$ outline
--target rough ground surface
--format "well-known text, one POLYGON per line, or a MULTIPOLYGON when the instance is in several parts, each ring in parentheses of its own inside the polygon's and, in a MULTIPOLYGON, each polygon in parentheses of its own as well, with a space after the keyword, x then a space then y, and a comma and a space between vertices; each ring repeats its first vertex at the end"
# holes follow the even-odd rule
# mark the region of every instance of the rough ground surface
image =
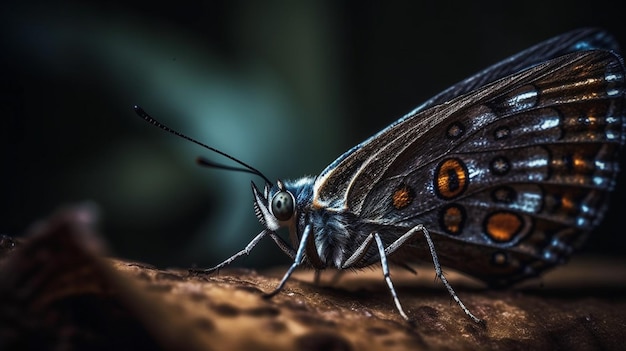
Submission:
POLYGON ((27 349, 88 350, 183 350, 458 350, 626 350, 622 335, 626 327, 626 261, 579 258, 536 281, 509 290, 493 291, 452 272, 448 273, 449 280, 469 309, 486 322, 475 324, 452 302, 442 285, 434 280, 432 267, 416 266, 418 276, 402 269, 393 270, 392 275, 405 310, 416 323, 406 323, 395 310, 379 269, 344 274, 337 283, 331 284, 334 272, 323 274, 321 287, 312 284, 313 272, 299 271, 282 292, 268 301, 261 294, 274 288, 286 269, 280 268, 262 274, 251 270, 222 270, 219 275, 193 276, 183 269, 163 270, 147 264, 108 258, 101 243, 89 224, 89 214, 75 210, 62 212, 37 226, 23 242, 15 242, 9 237, 0 237, 0 350, 27 349))

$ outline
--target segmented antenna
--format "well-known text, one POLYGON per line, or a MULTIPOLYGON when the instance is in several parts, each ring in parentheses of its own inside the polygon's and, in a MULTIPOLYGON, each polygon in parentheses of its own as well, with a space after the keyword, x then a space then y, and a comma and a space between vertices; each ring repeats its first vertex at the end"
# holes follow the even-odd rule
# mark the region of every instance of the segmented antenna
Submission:
POLYGON ((201 146, 220 155, 229 159, 244 167, 242 168, 224 165, 209 160, 203 157, 198 157, 196 161, 199 165, 212 168, 216 168, 249 173, 259 176, 264 179, 267 184, 271 184, 268 178, 257 169, 234 157, 226 153, 198 141, 171 128, 158 121, 151 116, 139 106, 135 104, 134 109, 137 115, 149 123, 163 130, 201 146))

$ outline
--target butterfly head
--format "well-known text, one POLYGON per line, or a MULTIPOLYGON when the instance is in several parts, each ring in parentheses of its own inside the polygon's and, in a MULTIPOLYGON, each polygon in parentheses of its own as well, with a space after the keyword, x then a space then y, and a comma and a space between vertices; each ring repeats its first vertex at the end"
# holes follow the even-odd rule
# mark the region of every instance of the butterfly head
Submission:
POLYGON ((313 194, 314 177, 304 177, 294 181, 277 181, 275 185, 267 183, 262 192, 252 182, 252 188, 254 199, 254 208, 256 216, 259 221, 268 231, 275 232, 282 227, 288 228, 290 241, 293 249, 297 248, 300 243, 304 228, 307 224, 307 209, 310 205, 313 194))
POLYGON ((296 209, 296 200, 292 192, 287 189, 282 181, 278 180, 276 185, 272 186, 267 183, 262 194, 252 181, 252 189, 254 197, 254 203, 255 213, 260 222, 270 230, 275 231, 281 227, 286 226, 295 219, 296 209))

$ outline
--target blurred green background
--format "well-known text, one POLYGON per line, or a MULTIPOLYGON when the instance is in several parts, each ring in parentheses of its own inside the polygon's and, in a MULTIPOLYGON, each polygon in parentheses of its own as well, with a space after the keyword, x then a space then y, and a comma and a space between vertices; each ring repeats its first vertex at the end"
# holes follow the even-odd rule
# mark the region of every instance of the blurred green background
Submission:
MULTIPOLYGON (((318 173, 344 151, 382 128, 444 88, 512 54, 549 37, 582 26, 602 26, 612 31, 626 48, 626 29, 623 13, 608 1, 498 2, 497 6, 472 2, 280 1, 177 1, 173 2, 61 1, 6 1, 1 6, 1 68, 0 234, 21 235, 30 224, 61 206, 91 200, 101 209, 100 229, 116 255, 162 266, 211 266, 234 254, 262 229, 253 214, 250 179, 262 185, 261 179, 246 174, 199 168, 193 160, 199 155, 223 161, 202 148, 158 130, 136 117, 131 107, 138 103, 156 118, 178 130, 233 155, 260 169, 272 180, 318 173)), ((624 212, 626 176, 622 176, 607 219, 590 239, 586 250, 621 256, 625 241, 619 215, 624 212)), ((237 265, 261 267, 289 261, 269 240, 237 265)))

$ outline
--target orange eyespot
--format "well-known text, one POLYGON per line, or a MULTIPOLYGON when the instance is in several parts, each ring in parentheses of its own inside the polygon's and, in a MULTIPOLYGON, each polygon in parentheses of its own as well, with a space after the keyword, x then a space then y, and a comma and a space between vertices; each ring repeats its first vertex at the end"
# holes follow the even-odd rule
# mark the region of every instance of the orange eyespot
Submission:
POLYGON ((414 198, 414 193, 412 189, 405 185, 395 191, 392 197, 392 202, 394 207, 398 210, 404 209, 411 204, 414 198))
POLYGON ((493 241, 500 242, 508 242, 513 240, 521 231, 523 224, 522 218, 518 215, 510 212, 497 212, 488 216, 485 221, 484 228, 485 232, 493 241))
POLYGON ((502 266, 508 263, 508 258, 505 252, 497 252, 493 254, 492 259, 492 263, 497 266, 502 266))
POLYGON ((451 199, 460 195, 466 188, 468 184, 468 171, 464 164, 458 159, 450 158, 452 159, 447 159, 440 163, 435 172, 435 190, 438 195, 446 199, 451 199))
POLYGON ((464 210, 460 206, 454 205, 450 205, 443 210, 440 216, 440 223, 443 229, 448 233, 452 235, 458 235, 462 232, 464 225, 466 216, 464 210))

